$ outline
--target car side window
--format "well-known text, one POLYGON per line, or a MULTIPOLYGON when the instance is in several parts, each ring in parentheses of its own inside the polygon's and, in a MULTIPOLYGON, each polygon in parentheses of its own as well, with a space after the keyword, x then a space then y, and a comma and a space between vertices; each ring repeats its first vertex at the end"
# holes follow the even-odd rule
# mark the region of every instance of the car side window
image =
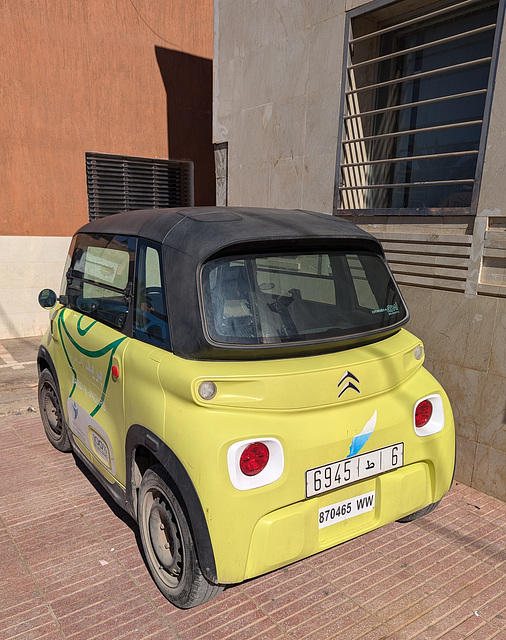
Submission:
POLYGON ((69 307, 117 329, 123 330, 128 316, 135 251, 135 238, 79 234, 74 242, 70 266, 66 274, 68 303, 69 307))
POLYGON ((160 347, 168 347, 169 332, 163 283, 160 252, 158 247, 149 244, 141 243, 138 250, 136 287, 135 288, 135 309, 133 330, 135 338, 147 343, 160 347))

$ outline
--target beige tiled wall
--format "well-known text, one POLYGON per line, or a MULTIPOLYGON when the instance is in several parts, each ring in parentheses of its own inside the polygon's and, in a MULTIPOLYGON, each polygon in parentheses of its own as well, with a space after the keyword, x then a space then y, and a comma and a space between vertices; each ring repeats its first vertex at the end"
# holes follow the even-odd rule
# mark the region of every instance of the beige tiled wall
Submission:
POLYGON ((506 299, 483 297, 466 298, 462 294, 444 291, 428 291, 424 289, 404 286, 403 291, 411 313, 411 321, 407 328, 424 340, 426 352, 426 366, 438 379, 447 391, 451 401, 455 416, 458 452, 456 478, 462 482, 506 501, 506 299))
POLYGON ((33 237, 5 236, 0 238, 0 339, 41 335, 48 326, 48 312, 43 310, 38 304, 38 295, 41 289, 48 287, 59 292, 64 266, 71 238, 59 237, 33 237))

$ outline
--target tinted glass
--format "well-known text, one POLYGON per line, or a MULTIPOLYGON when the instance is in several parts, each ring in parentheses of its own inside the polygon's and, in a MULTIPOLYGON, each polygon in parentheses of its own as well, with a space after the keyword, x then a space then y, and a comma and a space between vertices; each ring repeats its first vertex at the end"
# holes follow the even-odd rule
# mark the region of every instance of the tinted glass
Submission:
POLYGON ((168 341, 168 325, 164 292, 162 281, 162 271, 159 250, 153 246, 143 245, 139 247, 135 299, 134 336, 138 339, 156 346, 166 346, 168 341))
POLYGON ((67 273, 67 293, 70 307, 100 321, 120 329, 125 325, 128 312, 130 295, 129 284, 132 280, 135 245, 135 240, 130 238, 81 234, 76 237, 73 249, 70 267, 67 273))
POLYGON ((220 258, 205 264, 202 274, 205 322, 208 335, 215 342, 238 344, 264 344, 286 342, 290 343, 341 338, 371 332, 397 325, 408 317, 405 305, 385 263, 381 257, 375 254, 361 251, 334 251, 325 253, 258 255, 220 258))

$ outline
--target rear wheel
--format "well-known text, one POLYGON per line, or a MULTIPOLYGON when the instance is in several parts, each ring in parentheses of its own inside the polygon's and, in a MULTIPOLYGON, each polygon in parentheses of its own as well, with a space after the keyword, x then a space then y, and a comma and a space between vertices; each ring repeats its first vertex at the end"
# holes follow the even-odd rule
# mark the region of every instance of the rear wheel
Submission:
POLYGON ((427 515, 437 508, 440 502, 440 500, 427 506, 413 513, 398 520, 398 522, 405 523, 411 522, 427 515))
POLYGON ((223 588, 209 583, 202 574, 191 534, 186 517, 178 501, 168 485, 168 479, 162 465, 155 465, 146 471, 140 487, 138 499, 138 517, 141 539, 147 563, 153 578, 162 593, 172 604, 184 609, 193 607, 203 603, 219 594, 223 588))
POLYGON ((39 377, 38 392, 38 399, 40 412, 45 432, 48 439, 57 450, 64 452, 68 452, 72 451, 72 447, 60 400, 59 392, 53 377, 49 371, 46 369, 41 372, 39 377))

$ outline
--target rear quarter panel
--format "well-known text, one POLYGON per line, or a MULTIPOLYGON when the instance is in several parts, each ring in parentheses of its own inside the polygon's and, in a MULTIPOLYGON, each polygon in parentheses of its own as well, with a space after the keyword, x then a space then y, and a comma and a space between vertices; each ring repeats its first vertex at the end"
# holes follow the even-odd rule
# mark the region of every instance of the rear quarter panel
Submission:
POLYGON ((439 383, 411 356, 418 339, 405 332, 386 345, 374 345, 336 354, 294 360, 241 363, 219 363, 188 361, 170 356, 160 364, 160 382, 165 394, 166 413, 164 439, 186 468, 195 486, 204 510, 215 554, 219 580, 223 582, 237 582, 349 539, 351 530, 366 531, 401 517, 440 499, 449 488, 454 466, 454 429, 450 404, 439 383), (372 479, 306 499, 305 473, 308 469, 346 458, 350 454, 352 441, 376 413, 375 428, 360 453, 382 448, 398 442, 404 442, 404 468, 379 477, 381 481, 372 479), (272 436, 281 442, 284 453, 284 472, 278 480, 269 485, 245 491, 233 488, 228 472, 227 453, 230 445, 238 441, 272 436), (333 526, 320 535, 317 525, 318 508, 360 493, 377 486, 377 505, 374 515, 333 526), (441 394, 444 403, 446 424, 440 433, 422 438, 416 435, 413 424, 413 409, 417 400, 433 393, 441 394), (277 532, 269 542, 258 543, 256 530, 268 515, 290 507, 299 514, 296 519, 273 525, 277 532), (363 367, 359 376, 362 393, 338 396, 337 384, 341 376, 351 365, 363 367), (284 539, 288 554, 271 561, 259 559, 258 545, 269 546, 278 539, 284 539), (197 397, 198 383, 204 379, 215 380, 219 390, 215 399, 206 403, 197 397), (389 482, 387 476, 395 477, 396 472, 400 482, 389 482), (304 525, 294 529, 295 522, 301 517, 304 525), (322 389, 326 379, 328 390, 322 389))

